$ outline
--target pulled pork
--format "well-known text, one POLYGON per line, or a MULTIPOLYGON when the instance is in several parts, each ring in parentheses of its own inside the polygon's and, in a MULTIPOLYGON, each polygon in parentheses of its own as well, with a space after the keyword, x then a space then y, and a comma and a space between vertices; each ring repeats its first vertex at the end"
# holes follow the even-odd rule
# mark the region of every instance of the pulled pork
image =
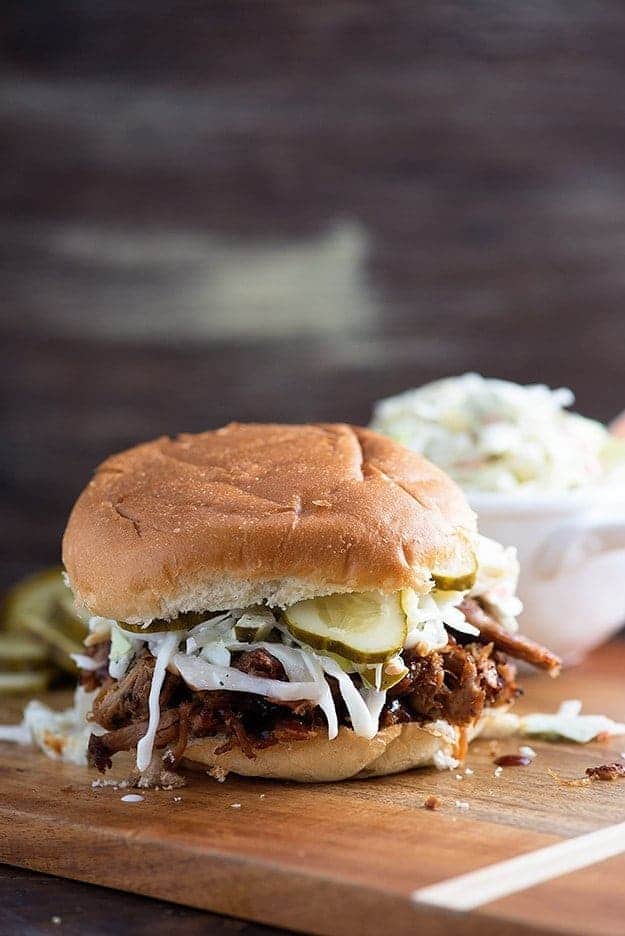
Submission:
MULTIPOLYGON (((194 691, 179 677, 168 672, 160 695, 161 717, 155 743, 156 749, 174 745, 168 756, 168 764, 172 766, 182 757, 187 744, 193 738, 216 736, 225 738, 220 753, 236 745, 249 757, 254 757, 256 751, 282 741, 307 739, 326 728, 324 717, 313 701, 303 701, 278 704, 254 694, 224 691, 194 691)), ((475 643, 463 647, 454 642, 443 650, 424 657, 408 652, 403 655, 410 673, 389 692, 381 718, 381 727, 408 721, 426 722, 443 718, 453 724, 466 725, 479 716, 486 705, 499 705, 510 701, 518 692, 514 683, 515 669, 492 646, 475 643)), ((155 660, 144 650, 127 674, 118 681, 107 680, 93 702, 93 719, 108 730, 101 736, 92 735, 89 744, 89 762, 103 772, 111 765, 111 758, 116 752, 134 749, 148 728, 148 699, 155 660)), ((256 649, 233 655, 232 666, 248 673, 281 680, 287 679, 282 666, 267 650, 256 649)), ((328 677, 341 723, 351 726, 334 680, 328 677)))
POLYGON ((479 718, 486 706, 493 707, 511 702, 520 693, 515 684, 515 669, 500 652, 494 651, 492 644, 470 643, 463 647, 452 638, 446 648, 423 657, 406 650, 403 656, 409 671, 405 678, 388 692, 386 704, 381 717, 381 727, 409 721, 427 722, 443 719, 454 725, 466 725, 479 718))
POLYGON ((104 640, 84 649, 85 655, 90 656, 97 666, 95 670, 82 670, 80 674, 80 685, 88 692, 93 692, 104 684, 111 681, 108 671, 110 649, 111 645, 110 640, 104 640))
MULTIPOLYGON (((518 658, 556 673, 561 662, 545 648, 502 629, 480 602, 468 598, 460 605, 465 617, 481 631, 477 638, 451 630, 447 647, 421 657, 413 650, 404 651, 403 658, 409 673, 388 692, 380 720, 381 727, 408 722, 424 723, 442 719, 453 725, 465 726, 479 718, 485 708, 510 703, 520 692, 515 683, 516 669, 507 657, 518 658)), ((223 737, 220 753, 237 746, 252 759, 257 751, 284 740, 306 740, 326 728, 325 718, 313 701, 301 701, 278 703, 254 694, 242 692, 193 690, 178 676, 168 671, 160 695, 161 716, 154 748, 168 748, 167 761, 172 767, 182 757, 188 742, 197 737, 223 737)), ((87 651, 100 663, 97 669, 83 674, 83 685, 89 689, 100 688, 93 704, 93 719, 108 731, 102 735, 89 738, 89 763, 103 771, 110 767, 113 754, 134 749, 148 728, 148 701, 155 661, 147 649, 138 654, 129 672, 119 680, 110 679, 106 666, 109 643, 96 645, 87 651)), ((281 663, 264 648, 233 653, 231 666, 251 675, 283 681, 287 678, 281 663)), ((335 680, 327 677, 341 724, 352 727, 335 680)))
POLYGON ((546 648, 518 634, 511 633, 499 625, 478 600, 466 597, 459 607, 468 622, 480 629, 480 640, 492 643, 496 649, 539 668, 547 670, 551 675, 555 676, 559 673, 561 666, 561 660, 554 654, 546 648))

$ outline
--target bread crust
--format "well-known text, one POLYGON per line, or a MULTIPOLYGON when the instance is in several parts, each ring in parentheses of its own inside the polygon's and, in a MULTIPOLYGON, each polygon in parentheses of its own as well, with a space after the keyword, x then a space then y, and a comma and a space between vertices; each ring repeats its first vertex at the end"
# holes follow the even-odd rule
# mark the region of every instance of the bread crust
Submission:
MULTIPOLYGON (((456 746, 449 740, 449 725, 445 733, 435 726, 422 726, 415 723, 407 723, 388 727, 380 731, 370 740, 359 736, 346 727, 341 727, 337 738, 330 741, 324 733, 303 741, 283 742, 257 752, 255 759, 248 758, 238 747, 218 755, 214 753, 225 739, 206 738, 192 741, 185 752, 184 764, 193 769, 220 770, 250 777, 288 780, 305 783, 333 782, 347 779, 383 776, 432 765, 437 751, 452 755, 456 746)), ((482 730, 482 720, 467 728, 467 741, 474 739, 482 730)))
POLYGON ((426 592, 434 562, 454 555, 462 538, 475 536, 475 517, 457 486, 444 473, 414 453, 373 431, 341 424, 288 425, 235 423, 214 431, 155 440, 107 458, 74 505, 63 540, 63 561, 78 604, 94 614, 131 623, 145 623, 157 618, 169 620, 186 611, 218 610, 264 602, 282 607, 313 595, 378 589, 389 593, 407 587, 426 592))

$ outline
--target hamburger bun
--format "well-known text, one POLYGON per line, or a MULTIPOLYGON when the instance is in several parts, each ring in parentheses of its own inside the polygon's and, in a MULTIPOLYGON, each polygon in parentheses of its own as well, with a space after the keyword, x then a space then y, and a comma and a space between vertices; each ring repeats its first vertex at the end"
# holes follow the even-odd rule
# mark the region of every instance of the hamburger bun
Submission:
POLYGON ((475 518, 459 488, 444 473, 419 456, 373 431, 342 424, 289 425, 234 423, 215 431, 160 438, 110 457, 101 465, 73 508, 63 540, 63 560, 77 603, 93 614, 134 624, 173 619, 183 612, 223 610, 265 602, 273 606, 286 606, 302 599, 335 593, 378 589, 390 593, 409 586, 422 594, 430 588, 430 574, 436 562, 450 561, 476 532, 475 518))
MULTIPOLYGON (((347 727, 341 727, 336 738, 331 741, 322 733, 309 740, 284 742, 256 752, 255 758, 249 758, 238 748, 219 754, 215 753, 225 739, 203 738, 191 742, 185 751, 184 764, 190 768, 231 772, 242 776, 303 782, 333 782, 353 778, 364 778, 388 775, 434 764, 436 752, 453 755, 454 746, 447 733, 458 731, 447 726, 447 731, 442 731, 434 725, 422 726, 414 722, 384 728, 370 740, 357 735, 347 727)), ((481 731, 484 723, 482 718, 476 723, 467 727, 466 741, 472 741, 481 731)))

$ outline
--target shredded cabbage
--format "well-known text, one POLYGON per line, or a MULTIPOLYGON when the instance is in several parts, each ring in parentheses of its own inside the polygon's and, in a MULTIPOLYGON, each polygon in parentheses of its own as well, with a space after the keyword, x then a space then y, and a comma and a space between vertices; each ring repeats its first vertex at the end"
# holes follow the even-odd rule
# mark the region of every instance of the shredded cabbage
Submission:
POLYGON ((476 637, 480 630, 468 622, 458 606, 467 594, 483 599, 489 610, 501 625, 512 631, 517 629, 516 617, 522 610, 522 604, 515 594, 519 572, 519 565, 514 547, 504 548, 500 544, 483 536, 478 536, 478 570, 475 584, 469 592, 432 590, 428 595, 419 595, 408 588, 402 591, 402 606, 407 617, 408 631, 405 648, 416 648, 420 654, 425 655, 445 646, 448 642, 447 627, 476 637))
POLYGON ((133 641, 131 637, 120 628, 117 624, 113 624, 111 630, 111 647, 109 655, 109 675, 115 679, 120 679, 126 672, 134 656, 138 641, 133 641))
POLYGON ((445 646, 448 642, 448 638, 439 606, 430 595, 421 596, 411 589, 405 589, 402 593, 402 604, 407 620, 408 630, 405 647, 409 649, 418 648, 420 653, 424 655, 445 646))
POLYGON ((92 733, 101 734, 106 730, 98 725, 87 721, 87 715, 90 710, 95 693, 88 693, 80 686, 75 690, 73 707, 61 711, 54 711, 37 700, 30 701, 24 711, 22 723, 14 726, 0 726, 0 739, 15 742, 24 745, 34 743, 51 759, 83 765, 87 764, 87 750, 89 738, 92 733))
MULTIPOLYGON (((329 657, 317 655, 319 661, 323 670, 337 680, 340 692, 346 707, 355 733, 368 739, 373 738, 378 731, 379 723, 379 714, 374 718, 363 697, 352 681, 349 675, 344 672, 335 660, 329 657)), ((373 690, 378 695, 386 696, 384 692, 373 690)))
POLYGON ((100 664, 91 657, 85 654, 77 653, 71 653, 70 656, 78 668, 83 670, 92 672, 98 669, 100 664))
POLYGON ((328 736, 329 740, 333 740, 338 734, 339 729, 336 708, 332 694, 323 669, 316 655, 311 651, 306 651, 302 646, 301 651, 303 661, 308 670, 317 683, 320 689, 320 695, 317 703, 323 712, 326 718, 328 729, 328 736))
POLYGON ((602 424, 564 410, 574 402, 574 394, 568 389, 552 390, 543 385, 522 386, 508 381, 487 379, 473 372, 462 376, 443 379, 379 402, 375 406, 371 426, 375 429, 419 452, 442 468, 467 490, 510 491, 520 488, 547 491, 567 490, 606 481, 625 483, 625 441, 614 438, 602 424))
POLYGON ((556 713, 532 713, 525 715, 520 715, 495 709, 485 711, 482 736, 490 738, 508 737, 513 735, 528 736, 544 736, 548 738, 560 738, 582 744, 587 743, 602 734, 613 736, 625 736, 625 724, 618 723, 603 715, 581 715, 582 702, 578 700, 567 700, 562 702, 556 713))
POLYGON ((225 690, 255 693, 278 701, 297 701, 305 699, 316 700, 319 696, 319 689, 315 681, 295 682, 286 682, 252 675, 230 667, 219 666, 199 657, 174 652, 172 663, 188 685, 197 690, 225 690))
POLYGON ((521 733, 525 735, 543 735, 560 737, 580 743, 586 743, 604 733, 611 736, 625 734, 625 724, 619 724, 602 715, 581 715, 582 703, 578 700, 568 700, 562 703, 558 711, 554 714, 533 713, 522 717, 520 725, 521 733))
POLYGON ((90 633, 102 633, 102 634, 110 632, 112 626, 116 623, 114 620, 108 619, 98 616, 93 616, 89 618, 88 627, 90 633))
POLYGON ((478 570, 475 584, 469 593, 472 597, 478 597, 484 600, 490 613, 496 618, 501 625, 512 631, 516 631, 518 627, 516 617, 523 611, 523 606, 516 593, 520 568, 515 547, 504 547, 496 541, 481 535, 478 538, 478 570))

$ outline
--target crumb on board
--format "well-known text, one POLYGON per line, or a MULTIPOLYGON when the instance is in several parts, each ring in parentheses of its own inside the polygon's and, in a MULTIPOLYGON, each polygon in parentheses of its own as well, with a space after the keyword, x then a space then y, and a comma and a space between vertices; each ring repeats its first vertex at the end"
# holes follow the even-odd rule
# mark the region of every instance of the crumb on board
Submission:
POLYGON ((547 768, 547 772, 551 778, 563 786, 572 787, 580 787, 589 785, 591 781, 589 777, 577 778, 564 778, 559 775, 551 768, 547 768))
POLYGON ((433 759, 434 766, 441 771, 454 769, 460 767, 460 761, 454 757, 447 751, 440 749, 434 752, 433 759))
POLYGON ((435 811, 441 806, 443 801, 436 795, 429 795, 424 802, 424 808, 425 808, 431 811, 435 811))
POLYGON ((241 803, 232 803, 231 805, 230 803, 230 808, 236 809, 240 809, 242 805, 241 803))
POLYGON ((518 750, 520 755, 524 757, 529 757, 530 759, 534 759, 537 757, 537 753, 531 746, 527 745, 521 745, 518 750))
POLYGON ((138 803, 144 801, 144 797, 138 794, 126 794, 121 797, 121 801, 125 803, 138 803))
POLYGON ((91 782, 92 789, 109 787, 116 790, 121 789, 125 789, 133 785, 132 781, 128 779, 117 780, 105 778, 107 779, 98 778, 91 782))
POLYGON ((601 765, 593 767, 586 768, 585 774, 590 780, 611 781, 623 778, 625 777, 625 765, 617 762, 601 765))
POLYGON ((115 790, 121 790, 129 788, 149 789, 169 791, 187 786, 186 778, 170 770, 163 770, 157 773, 150 771, 140 774, 133 774, 131 777, 119 780, 98 778, 91 781, 92 789, 109 787, 115 790))
POLYGON ((613 781, 625 778, 625 764, 618 762, 600 765, 586 768, 584 777, 570 778, 563 778, 550 768, 547 771, 551 778, 560 784, 569 787, 585 787, 596 781, 613 781))
POLYGON ((205 772, 210 776, 218 782, 223 783, 227 776, 228 771, 222 767, 218 766, 214 766, 205 772))
POLYGON ((466 811, 470 809, 470 804, 466 801, 456 800, 455 803, 456 808, 463 811, 466 811))
POLYGON ((497 766, 494 771, 494 777, 497 778, 501 777, 503 773, 503 767, 501 766, 497 766))
POLYGON ((145 789, 157 789, 170 790, 184 787, 187 783, 186 779, 171 769, 157 767, 155 770, 149 770, 141 774, 132 777, 131 782, 134 787, 145 789))
POLYGON ((43 733, 43 744, 54 752, 58 757, 62 757, 62 756, 67 740, 63 735, 56 734, 48 730, 43 733))
POLYGON ((175 803, 179 803, 182 802, 182 797, 180 796, 174 796, 173 798, 173 802, 175 803))
POLYGON ((470 776, 474 775, 474 770, 468 767, 466 767, 464 771, 465 775, 470 776))

